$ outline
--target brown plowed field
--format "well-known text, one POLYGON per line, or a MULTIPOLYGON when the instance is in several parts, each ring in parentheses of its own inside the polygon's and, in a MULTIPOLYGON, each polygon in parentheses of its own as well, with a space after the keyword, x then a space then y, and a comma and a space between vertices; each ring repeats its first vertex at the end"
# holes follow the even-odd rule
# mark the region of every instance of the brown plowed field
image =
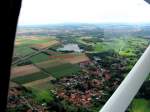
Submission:
POLYGON ((48 48, 47 47, 55 45, 59 43, 58 41, 54 40, 51 41, 46 43, 39 44, 35 44, 30 47, 34 48, 39 49, 39 50, 44 48, 48 48))
POLYGON ((69 54, 61 55, 51 56, 48 58, 55 59, 59 59, 65 61, 63 62, 67 62, 73 64, 74 64, 86 61, 89 61, 89 59, 84 53, 80 54, 76 54, 70 53, 69 54))
POLYGON ((63 55, 58 56, 60 55, 54 56, 50 56, 50 58, 51 60, 46 61, 35 64, 42 68, 54 67, 55 66, 66 63, 76 64, 81 62, 88 61, 89 61, 89 58, 84 54, 80 54, 78 55, 71 53, 63 55))
POLYGON ((64 60, 72 64, 81 63, 79 62, 89 61, 89 58, 84 54, 80 54, 82 55, 76 55, 69 58, 64 58, 64 60))
POLYGON ((41 85, 48 82, 49 81, 54 79, 54 78, 50 76, 50 77, 43 79, 38 80, 28 83, 27 83, 22 86, 28 87, 32 87, 37 85, 41 85))
POLYGON ((24 65, 26 66, 15 67, 11 69, 11 78, 14 78, 15 77, 27 75, 38 72, 41 70, 39 69, 33 65, 24 65))
POLYGON ((63 61, 65 60, 57 59, 53 59, 55 60, 50 60, 42 62, 35 64, 42 68, 44 68, 53 67, 67 62, 63 61))

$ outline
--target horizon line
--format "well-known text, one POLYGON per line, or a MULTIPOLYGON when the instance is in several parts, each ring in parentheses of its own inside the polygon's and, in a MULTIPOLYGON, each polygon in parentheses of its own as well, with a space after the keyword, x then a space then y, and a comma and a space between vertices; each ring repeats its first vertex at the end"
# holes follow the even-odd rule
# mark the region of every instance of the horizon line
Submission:
POLYGON ((136 24, 136 25, 140 24, 138 25, 143 24, 150 24, 150 22, 101 22, 93 23, 95 22, 91 23, 77 22, 65 22, 63 23, 50 23, 36 24, 19 24, 18 22, 18 27, 27 26, 40 26, 53 25, 72 25, 83 24, 92 25, 105 24, 132 24, 130 25, 134 24, 132 25, 136 24))

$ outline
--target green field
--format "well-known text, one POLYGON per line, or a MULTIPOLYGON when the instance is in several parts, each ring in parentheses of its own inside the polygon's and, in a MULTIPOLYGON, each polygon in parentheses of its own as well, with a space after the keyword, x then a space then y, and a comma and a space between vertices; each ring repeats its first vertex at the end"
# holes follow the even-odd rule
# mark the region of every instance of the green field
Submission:
POLYGON ((113 44, 111 43, 106 42, 102 43, 97 43, 93 45, 93 48, 95 52, 101 52, 109 50, 114 48, 113 44))
POLYGON ((132 107, 130 108, 132 108, 130 112, 150 112, 150 101, 149 100, 141 99, 134 99, 133 104, 132 102, 132 107))
POLYGON ((12 81, 17 83, 22 84, 28 83, 34 81, 42 79, 49 77, 50 76, 41 72, 37 72, 39 73, 36 73, 24 76, 17 77, 12 79, 12 81))
POLYGON ((19 46, 15 47, 15 56, 24 56, 30 54, 34 52, 34 50, 26 46, 19 46))
POLYGON ((77 41, 82 44, 89 45, 90 45, 94 48, 92 49, 94 50, 88 51, 92 53, 93 51, 93 53, 102 52, 110 50, 113 50, 117 52, 118 53, 120 54, 118 55, 125 56, 136 56, 136 52, 138 48, 143 48, 148 45, 149 40, 148 42, 146 39, 135 37, 121 37, 119 38, 119 37, 112 40, 104 40, 101 42, 97 42, 85 43, 87 42, 81 39, 83 38, 81 38, 77 41))
POLYGON ((41 53, 37 55, 30 58, 30 59, 33 63, 37 63, 51 59, 49 57, 49 56, 43 53, 41 53))
POLYGON ((42 102, 40 103, 45 102, 45 103, 48 102, 55 100, 54 99, 54 97, 52 93, 47 89, 36 88, 32 88, 32 93, 34 97, 33 97, 35 101, 42 102))
POLYGON ((53 77, 58 78, 64 77, 65 76, 69 76, 78 72, 79 70, 80 72, 80 67, 77 65, 75 65, 67 63, 68 64, 62 64, 54 67, 46 68, 45 70, 50 73, 53 77))
POLYGON ((99 42, 94 45, 94 50, 98 52, 99 51, 104 51, 112 49, 116 51, 117 52, 121 52, 119 51, 126 52, 130 53, 134 52, 134 49, 140 45, 141 46, 148 44, 148 41, 144 40, 146 39, 139 38, 135 38, 131 37, 125 38, 121 37, 123 38, 117 38, 108 42, 106 41, 107 42, 103 41, 105 42, 99 42))
POLYGON ((33 45, 35 44, 39 44, 46 43, 50 41, 54 40, 54 37, 53 39, 49 37, 50 38, 45 38, 39 37, 39 39, 33 40, 29 38, 19 37, 18 38, 17 36, 16 41, 19 41, 21 43, 19 45, 15 45, 15 56, 24 56, 30 54, 31 54, 35 51, 29 47, 33 45))

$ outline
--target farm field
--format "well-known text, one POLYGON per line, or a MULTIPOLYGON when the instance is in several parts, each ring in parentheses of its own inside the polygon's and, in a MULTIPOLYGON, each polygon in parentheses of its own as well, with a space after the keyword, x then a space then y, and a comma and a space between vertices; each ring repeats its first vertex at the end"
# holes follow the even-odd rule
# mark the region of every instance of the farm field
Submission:
POLYGON ((33 65, 24 65, 26 66, 13 67, 11 71, 11 77, 14 78, 15 77, 28 75, 34 73, 41 71, 36 67, 33 65))
POLYGON ((11 79, 13 81, 19 84, 23 84, 28 83, 34 81, 43 79, 48 77, 50 76, 46 74, 41 72, 36 72, 38 73, 35 73, 23 76, 16 77, 11 79))
POLYGON ((75 74, 80 71, 80 69, 79 65, 77 65, 73 64, 75 65, 67 63, 66 64, 62 64, 54 67, 46 68, 45 70, 49 73, 54 77, 56 78, 60 78, 65 76, 69 76, 75 74))
POLYGON ((34 63, 38 63, 43 61, 50 60, 49 56, 47 54, 41 53, 37 55, 30 58, 30 61, 34 63))
MULTIPOLYGON (((83 53, 64 53, 52 51, 48 49, 46 49, 44 50, 52 53, 49 55, 43 52, 41 52, 26 59, 23 61, 21 62, 26 62, 30 61, 30 64, 26 63, 22 64, 18 66, 16 65, 12 67, 11 75, 12 74, 11 80, 16 83, 24 85, 25 87, 29 87, 41 85, 41 86, 48 82, 49 81, 54 78, 59 78, 72 75, 80 71, 80 67, 76 64, 78 63, 86 61, 89 61, 89 58, 83 53), (43 71, 49 73, 49 75, 46 74, 41 71, 43 71)), ((29 56, 37 52, 35 49, 32 49, 33 45, 36 49, 36 47, 42 47, 38 49, 42 49, 45 47, 52 46, 59 43, 57 40, 40 37, 27 37, 29 38, 21 37, 17 37, 16 42, 17 43, 18 42, 19 44, 16 44, 15 47, 15 51, 14 56, 20 56, 20 60, 23 57, 29 56), (48 41, 52 40, 51 41, 51 42, 48 41)))
POLYGON ((79 62, 89 61, 89 58, 83 53, 68 53, 66 54, 62 54, 54 55, 50 56, 50 59, 55 59, 64 60, 64 62, 67 62, 72 64, 81 63, 79 62))
POLYGON ((80 63, 83 62, 91 60, 84 54, 81 54, 77 56, 73 56, 72 58, 65 58, 64 60, 72 64, 80 63))
POLYGON ((14 55, 17 57, 23 57, 30 54, 34 52, 34 50, 26 46, 19 46, 15 48, 14 55))
MULTIPOLYGON (((20 38, 16 38, 16 42, 20 42, 20 46, 25 46, 26 45, 27 46, 35 44, 39 44, 40 42, 40 44, 50 42, 57 41, 55 40, 50 38, 44 37, 46 38, 34 37, 34 39, 29 37, 18 37, 20 38)), ((16 46, 17 46, 17 45, 16 44, 16 46)))
POLYGON ((22 57, 33 53, 35 51, 30 47, 35 46, 37 46, 42 45, 40 46, 41 48, 41 49, 45 47, 52 46, 59 43, 56 39, 53 39, 45 37, 41 38, 43 37, 39 38, 41 37, 33 37, 35 38, 30 37, 32 38, 28 37, 29 38, 22 37, 18 37, 17 39, 16 37, 15 50, 14 55, 16 56, 20 56, 18 57, 22 56, 22 57))
POLYGON ((36 44, 29 46, 32 48, 38 49, 38 50, 51 46, 59 44, 59 42, 55 40, 51 41, 46 43, 36 44))
POLYGON ((57 59, 52 59, 38 63, 36 63, 36 65, 42 68, 45 68, 57 66, 62 64, 66 63, 66 61, 61 59, 59 59, 55 58, 57 59))
MULTIPOLYGON (((32 86, 32 88, 41 88, 41 90, 44 89, 42 90, 47 90, 51 89, 53 89, 51 90, 56 89, 54 85, 50 83, 52 82, 49 81, 43 81, 43 82, 32 86)), ((31 87, 31 86, 30 85, 30 87, 31 87)))
POLYGON ((49 84, 51 80, 54 80, 54 78, 50 76, 48 77, 43 79, 37 80, 24 84, 23 85, 23 86, 33 88, 38 87, 36 88, 47 89, 50 87, 47 87, 51 85, 49 84))

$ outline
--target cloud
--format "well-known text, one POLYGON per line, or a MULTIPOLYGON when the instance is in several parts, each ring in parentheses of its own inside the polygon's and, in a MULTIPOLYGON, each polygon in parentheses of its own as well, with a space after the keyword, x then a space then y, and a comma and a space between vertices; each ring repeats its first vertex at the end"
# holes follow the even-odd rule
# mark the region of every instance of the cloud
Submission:
POLYGON ((47 24, 73 22, 91 23, 102 22, 149 22, 150 20, 150 14, 149 14, 145 12, 150 12, 150 5, 149 5, 143 0, 23 0, 21 12, 19 22, 19 24, 47 24))

